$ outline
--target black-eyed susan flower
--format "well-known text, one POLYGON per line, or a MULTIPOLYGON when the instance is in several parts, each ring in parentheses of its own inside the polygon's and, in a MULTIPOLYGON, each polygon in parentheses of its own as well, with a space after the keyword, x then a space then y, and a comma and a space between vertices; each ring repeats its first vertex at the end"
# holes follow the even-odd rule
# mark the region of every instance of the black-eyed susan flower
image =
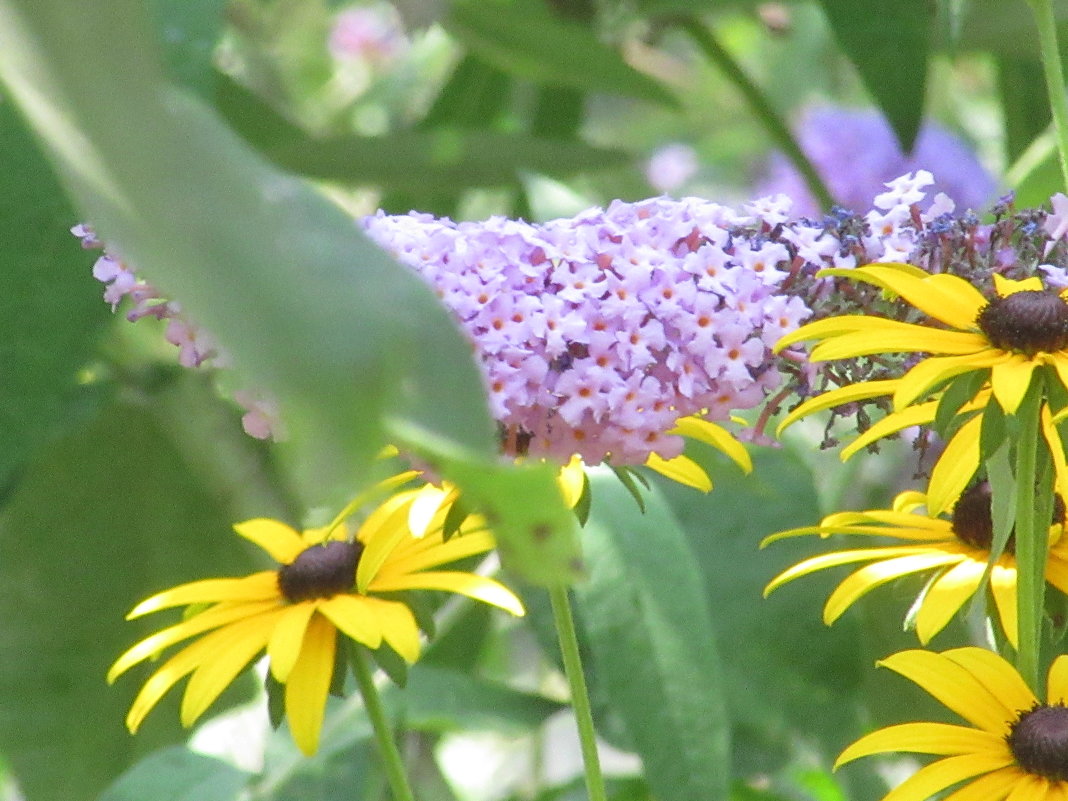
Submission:
POLYGON ((924 767, 887 794, 882 801, 922 801, 956 787, 949 795, 939 796, 945 801, 1058 801, 1068 800, 1068 656, 1059 656, 1049 670, 1044 703, 1040 701, 1017 672, 1004 658, 984 649, 969 647, 937 653, 913 650, 896 653, 878 663, 911 680, 967 722, 970 726, 931 722, 914 722, 890 726, 873 732, 853 743, 839 756, 835 768, 861 757, 892 752, 927 754, 943 757, 924 767))
MULTIPOLYGON (((840 617, 849 606, 875 588, 905 575, 926 574, 932 576, 915 606, 914 626, 923 645, 936 635, 978 590, 990 563, 993 534, 990 486, 983 481, 964 492, 956 503, 950 520, 925 511, 925 494, 912 490, 897 495, 891 509, 835 513, 824 518, 819 525, 782 531, 765 539, 762 546, 787 537, 814 534, 824 537, 837 534, 896 539, 900 544, 871 546, 835 551, 807 559, 777 575, 765 588, 765 596, 786 583, 819 570, 846 564, 868 563, 851 573, 836 587, 825 604, 823 618, 828 626, 840 617)), ((990 568, 989 586, 1003 631, 1015 648, 1017 641, 1017 573, 1014 538, 1011 534, 1004 550, 990 568)), ((1059 499, 1055 505, 1055 519, 1049 530, 1050 547, 1046 568, 1046 581, 1068 594, 1068 538, 1063 537, 1065 510, 1059 499)))
MULTIPOLYGON (((462 594, 522 616, 524 609, 514 594, 494 580, 467 572, 435 570, 439 566, 493 549, 495 540, 478 517, 470 515, 446 542, 442 526, 455 493, 451 488, 424 487, 398 492, 376 507, 353 533, 342 519, 331 525, 299 532, 278 520, 254 519, 234 526, 236 533, 264 549, 281 566, 240 578, 209 579, 181 585, 148 598, 130 611, 129 619, 171 607, 190 607, 193 614, 137 643, 117 660, 107 675, 110 682, 143 661, 182 641, 198 637, 164 662, 146 682, 130 709, 126 723, 132 733, 166 692, 185 676, 189 676, 181 707, 182 725, 190 726, 253 659, 266 650, 272 676, 285 686, 285 710, 295 742, 308 755, 316 750, 327 696, 333 676, 339 634, 373 650, 387 644, 410 664, 420 656, 420 636, 414 615, 405 603, 381 595, 409 590, 437 590, 462 594)), ((383 483, 387 488, 418 475, 412 472, 383 483)))

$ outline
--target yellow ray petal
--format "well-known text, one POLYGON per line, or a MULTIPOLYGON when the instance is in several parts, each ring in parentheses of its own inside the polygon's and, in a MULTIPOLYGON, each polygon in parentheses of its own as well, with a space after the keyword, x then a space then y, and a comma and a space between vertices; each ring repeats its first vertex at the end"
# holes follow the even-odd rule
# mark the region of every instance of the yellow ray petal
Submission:
POLYGON ((356 538, 366 546, 360 557, 356 574, 357 589, 364 594, 371 580, 399 543, 406 539, 414 539, 408 529, 408 512, 410 504, 415 497, 416 492, 404 492, 391 497, 373 511, 360 528, 356 538))
POLYGON ((962 606, 976 591, 986 567, 982 562, 967 560, 954 566, 932 583, 920 606, 916 619, 916 632, 921 643, 926 645, 934 635, 941 631, 962 606))
POLYGON ((1050 794, 1050 782, 1042 777, 1023 773, 1015 785, 1006 797, 1005 801, 1052 801, 1050 794))
POLYGON ((462 533, 455 535, 447 542, 441 542, 441 533, 426 537, 420 542, 424 543, 423 547, 416 547, 409 541, 402 542, 370 582, 369 589, 374 587, 377 576, 391 577, 411 573, 445 564, 492 550, 495 546, 495 540, 489 531, 462 533))
POLYGON ((420 648, 418 628, 411 610, 404 603, 369 597, 365 597, 365 602, 380 622, 383 639, 409 663, 413 663, 418 659, 420 648))
MULTIPOLYGON (((839 551, 812 557, 794 565, 776 576, 767 586, 764 591, 765 597, 782 585, 802 576, 827 568, 857 562, 906 556, 925 555, 932 553, 932 548, 925 546, 908 545, 902 546, 865 548, 839 551)), ((934 549, 935 554, 942 555, 942 549, 934 549)))
POLYGON ((264 571, 240 578, 208 579, 181 585, 159 593, 141 602, 127 615, 127 619, 133 619, 166 608, 201 603, 212 603, 226 601, 256 601, 277 600, 281 598, 277 583, 277 573, 273 571, 264 571))
POLYGON ((305 755, 311 756, 317 749, 327 697, 332 679, 335 660, 336 636, 334 627, 323 617, 316 615, 311 619, 305 633, 299 656, 290 673, 285 692, 285 702, 286 714, 294 740, 305 755))
POLYGON ((983 370, 1010 360, 1010 354, 988 348, 961 356, 948 356, 928 358, 914 366, 900 379, 898 388, 894 395, 893 400, 895 410, 901 410, 929 391, 934 386, 955 376, 983 370))
POLYGON ((1023 773, 1015 766, 1002 768, 975 779, 944 798, 943 801, 1003 801, 1005 797, 1012 788, 1017 785, 1023 773))
POLYGON ((1047 404, 1043 403, 1040 409, 1040 416, 1043 435, 1050 449, 1054 464, 1055 478, 1055 491, 1063 498, 1068 498, 1068 461, 1063 443, 1058 430, 1052 421, 1052 413, 1047 404))
POLYGON ((990 578, 990 584, 1000 622, 1008 640, 1015 649, 1018 645, 1017 572, 1014 565, 1010 567, 1005 564, 1007 558, 1003 556, 993 567, 990 578))
POLYGON ((1037 700, 1027 684, 1012 665, 996 653, 982 648, 966 647, 953 649, 943 652, 942 656, 965 669, 1002 704, 1006 711, 1014 714, 1019 711, 1030 709, 1037 700))
POLYGON ((283 564, 290 564, 301 552, 305 546, 301 534, 291 527, 277 520, 265 518, 258 518, 236 524, 232 527, 239 535, 262 548, 276 561, 283 564))
POLYGON ((1046 702, 1051 705, 1056 704, 1068 705, 1068 655, 1060 655, 1054 660, 1047 677, 1047 693, 1046 702))
POLYGON ((952 356, 983 353, 991 347, 984 336, 967 332, 947 331, 909 323, 898 323, 892 327, 881 324, 864 327, 852 333, 825 340, 814 346, 809 354, 812 361, 824 361, 891 352, 919 352, 952 356))
POLYGON ((777 434, 781 435, 784 429, 798 420, 813 413, 844 404, 891 394, 895 391, 901 379, 891 379, 887 380, 876 380, 847 385, 821 394, 806 401, 789 413, 778 426, 777 434))
POLYGON ((944 274, 918 276, 888 266, 868 265, 852 271, 855 277, 868 280, 899 295, 910 304, 931 317, 955 328, 966 330, 973 328, 979 311, 988 304, 988 300, 970 283, 956 276, 944 274))
POLYGON ((723 453, 733 461, 747 474, 752 471, 752 459, 746 447, 726 429, 712 422, 696 416, 689 416, 678 419, 674 428, 667 433, 682 436, 702 442, 709 445, 723 453))
POLYGON ((1008 414, 1015 414, 1027 391, 1035 368, 1039 366, 1039 362, 1019 354, 1014 354, 1012 359, 992 367, 990 380, 994 395, 1003 409, 1008 414))
POLYGON ((1052 365, 1056 372, 1061 385, 1068 388, 1068 351, 1060 350, 1045 357, 1044 361, 1052 365))
POLYGON ((367 603, 366 597, 341 594, 322 602, 318 610, 324 615, 344 634, 359 643, 373 649, 380 647, 382 640, 382 626, 375 614, 374 607, 367 603))
POLYGON ((937 516, 951 509, 967 486, 978 469, 980 452, 980 437, 982 417, 981 414, 968 421, 953 435, 932 471, 927 493, 927 501, 928 511, 931 516, 937 516))
POLYGON ((419 489, 412 502, 408 514, 408 526, 412 535, 418 538, 425 536, 441 513, 444 513, 460 494, 453 486, 446 489, 427 484, 419 489))
POLYGON ((573 455, 567 464, 561 467, 558 475, 557 482, 563 494, 567 506, 572 509, 577 505, 583 493, 586 483, 585 465, 579 455, 573 455))
POLYGON ((1005 755, 981 754, 969 754, 948 757, 926 766, 918 771, 884 797, 882 801, 927 801, 931 796, 964 780, 1003 768, 1012 763, 1012 758, 1006 750, 1005 755))
POLYGON ((526 613, 521 602, 509 589, 489 578, 469 573, 457 572, 422 572, 410 575, 398 576, 387 581, 376 580, 372 589, 379 592, 386 592, 418 589, 435 590, 458 593, 509 611, 514 615, 521 616, 526 613))
POLYGON ((181 703, 180 716, 183 727, 191 726, 202 714, 265 647, 274 626, 285 611, 279 609, 248 621, 244 624, 236 624, 215 633, 228 635, 224 643, 220 643, 212 655, 203 659, 191 676, 181 703))
POLYGON ((892 725, 875 731, 859 739, 844 750, 835 763, 835 768, 861 757, 885 753, 900 752, 939 755, 953 755, 973 753, 1001 754, 1008 749, 1004 740, 988 732, 959 725, 929 722, 920 722, 892 725))
POLYGON ((267 652, 272 675, 280 682, 285 683, 298 657, 308 623, 316 609, 316 602, 306 601, 285 607, 267 642, 267 652))
POLYGON ((908 407, 900 411, 889 414, 872 425, 841 451, 840 457, 844 462, 857 452, 873 442, 909 427, 924 424, 933 421, 937 411, 938 401, 930 401, 917 405, 908 407))
POLYGON ((208 609, 190 617, 177 624, 155 633, 137 643, 119 657, 108 672, 107 681, 111 683, 133 666, 157 654, 167 647, 193 636, 234 622, 241 619, 255 616, 278 606, 278 602, 272 601, 236 604, 238 605, 225 604, 208 609))
POLYGON ((965 557, 951 552, 935 552, 904 556, 879 562, 863 567, 851 574, 836 587, 825 604, 823 618, 825 623, 829 625, 839 618, 845 610, 857 600, 880 585, 902 576, 951 564, 961 561, 965 557))
POLYGON ((654 452, 650 454, 645 464, 649 468, 676 482, 703 492, 709 492, 713 486, 711 479, 702 467, 685 455, 680 455, 669 459, 665 459, 654 452))
POLYGON ((999 297, 1005 297, 1016 292, 1027 291, 1041 291, 1044 289, 1041 280, 1038 276, 1033 276, 1020 280, 1010 279, 998 273, 993 274, 995 290, 999 297))
POLYGON ((895 653, 877 663, 899 673, 922 688, 945 706, 973 724, 998 736, 1004 736, 1008 731, 1010 721, 1015 720, 1016 710, 1010 710, 965 668, 940 654, 916 649, 895 653))

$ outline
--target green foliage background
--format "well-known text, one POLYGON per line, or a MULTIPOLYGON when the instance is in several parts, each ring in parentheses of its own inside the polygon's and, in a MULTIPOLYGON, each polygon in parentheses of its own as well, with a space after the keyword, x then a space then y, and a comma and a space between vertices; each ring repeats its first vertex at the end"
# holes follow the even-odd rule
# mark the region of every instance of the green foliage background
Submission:
MULTIPOLYGON (((735 88, 700 57, 679 29, 694 19, 714 31, 783 117, 791 118, 816 96, 877 104, 907 144, 925 111, 987 137, 983 153, 1004 169, 1022 204, 1042 203, 1059 187, 1033 34, 1024 0, 884 3, 879 18, 841 0, 785 3, 791 30, 777 34, 761 24, 757 1, 444 0, 418 8, 440 44, 375 82, 354 105, 324 110, 319 103, 333 68, 324 44, 333 8, 321 0, 0 1, 0 217, 6 237, 0 264, 0 755, 27 801, 383 798, 366 724, 355 700, 332 706, 323 752, 301 761, 283 733, 270 738, 265 769, 254 773, 186 749, 173 707, 157 710, 136 740, 121 725, 136 682, 105 687, 105 667, 144 630, 121 619, 137 599, 172 583, 255 567, 228 525, 255 514, 301 522, 310 511, 336 505, 373 476, 371 457, 386 440, 406 444, 501 514, 507 566, 532 608, 522 627, 501 630, 479 610, 461 608, 389 706, 408 739, 421 800, 455 797, 432 753, 451 733, 475 730, 530 735, 562 707, 547 686, 522 686, 516 675, 542 675, 556 661, 541 584, 567 578, 581 543, 590 576, 574 587, 603 738, 642 757, 644 774, 612 782, 613 799, 866 800, 882 793, 882 782, 863 764, 831 777, 832 757, 867 726, 897 713, 869 666, 906 639, 894 629, 901 610, 871 604, 827 631, 817 622, 831 579, 816 577, 762 602, 759 589, 777 570, 806 553, 798 542, 760 554, 755 546, 767 533, 817 519, 822 509, 809 441, 761 451, 749 478, 698 449, 717 481, 712 495, 655 484, 643 517, 615 481, 597 477, 590 523, 580 535, 555 495, 549 469, 514 473, 493 467, 492 429, 467 347, 431 294, 366 240, 320 189, 351 205, 370 196, 386 211, 541 216, 650 192, 639 163, 659 142, 689 139, 702 157, 702 185, 723 200, 746 199, 753 166, 772 143, 735 88), (209 377, 180 370, 151 322, 132 327, 110 312, 68 227, 85 218, 220 337, 235 356, 236 369, 281 397, 294 436, 284 448, 251 441, 209 377), (666 67, 624 51, 636 28, 647 46, 670 54, 666 67), (528 532, 548 520, 557 533, 545 544, 528 532)), ((892 450, 877 481, 855 475, 852 503, 881 503, 895 490, 892 450)), ((581 798, 581 788, 568 784, 534 788, 524 798, 581 798)), ((220 709, 252 695, 252 680, 223 699, 220 709)))

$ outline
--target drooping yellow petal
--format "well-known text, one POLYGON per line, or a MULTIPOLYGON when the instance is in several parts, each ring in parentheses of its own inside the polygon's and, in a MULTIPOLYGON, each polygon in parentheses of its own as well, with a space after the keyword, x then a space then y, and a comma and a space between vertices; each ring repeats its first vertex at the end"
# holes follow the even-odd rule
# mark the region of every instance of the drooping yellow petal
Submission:
MULTIPOLYGON (((1047 363, 1052 365, 1057 374, 1059 382, 1063 387, 1068 388, 1068 351, 1061 350, 1045 356, 1043 360, 1047 363)), ((1061 412, 1068 412, 1068 408, 1061 412)))
POLYGON ((1037 700, 1030 688, 1012 665, 997 653, 982 648, 964 647, 944 651, 942 656, 965 669, 1002 704, 1006 711, 1011 714, 1031 708, 1037 700))
POLYGON ((1063 498, 1068 498, 1068 461, 1060 433, 1053 422, 1053 418, 1050 408, 1044 402, 1040 409, 1040 418, 1043 435, 1050 449, 1054 466, 1055 491, 1063 498))
POLYGON ((917 649, 894 653, 877 664, 893 670, 918 685, 945 706, 976 726, 998 736, 1003 736, 1008 732, 1009 722, 1015 719, 1015 710, 1010 710, 965 668, 940 654, 917 649))
POLYGON ((267 652, 272 675, 280 682, 285 682, 298 657, 308 623, 317 608, 314 602, 307 601, 286 606, 267 641, 267 652))
POLYGON ((931 274, 920 276, 896 269, 891 266, 867 265, 853 270, 853 277, 870 281, 901 296, 907 302, 931 317, 957 329, 967 330, 973 327, 979 311, 988 304, 988 300, 970 283, 959 277, 947 274, 931 274))
POLYGON ((520 600, 509 590, 501 584, 489 578, 469 573, 440 571, 436 572, 425 571, 418 573, 398 576, 388 580, 376 580, 373 589, 380 592, 411 590, 438 590, 457 593, 488 603, 520 616, 526 613, 520 600))
POLYGON ((561 467, 557 478, 557 482, 563 494, 566 506, 571 509, 575 508, 581 498, 587 482, 584 463, 579 455, 573 455, 567 464, 561 467))
POLYGON ((1008 414, 1015 414, 1027 391, 1034 371, 1039 365, 1038 361, 1019 354, 1013 354, 1011 359, 992 367, 990 380, 994 395, 1003 409, 1008 414))
POLYGON ((966 560, 952 567, 932 583, 921 604, 916 617, 916 633, 921 643, 926 645, 934 635, 941 631, 969 598, 974 594, 978 587, 986 566, 980 561, 966 560))
POLYGON ((839 618, 854 602, 882 584, 905 575, 932 569, 959 562, 963 557, 959 554, 947 551, 933 551, 927 553, 910 555, 877 562, 859 569, 851 574, 836 587, 825 604, 823 618, 825 623, 829 625, 839 618))
POLYGON ((835 768, 861 757, 894 752, 916 753, 948 756, 971 753, 987 753, 998 754, 1006 750, 1006 744, 1002 739, 989 732, 959 725, 929 722, 919 722, 894 725, 883 728, 864 736, 845 749, 836 761, 835 768))
POLYGON ((159 653, 164 649, 185 639, 248 617, 253 617, 278 606, 276 600, 243 604, 224 604, 205 610, 178 623, 153 634, 137 643, 119 657, 108 672, 107 681, 111 683, 133 666, 159 653))
MULTIPOLYGON (((905 546, 865 548, 832 552, 807 559, 785 570, 769 582, 764 591, 765 597, 782 585, 802 576, 827 568, 856 562, 889 559, 904 556, 926 555, 932 552, 931 548, 924 546, 909 545, 905 546)), ((942 550, 938 549, 933 552, 941 556, 942 550)))
POLYGON ((1009 766, 992 772, 977 778, 945 797, 942 801, 1004 801, 1005 797, 1012 788, 1017 785, 1023 773, 1016 766, 1009 766))
POLYGON ((789 413, 778 426, 776 433, 780 435, 788 426, 810 414, 844 404, 891 394, 897 389, 900 379, 878 380, 850 384, 821 394, 809 399, 789 413))
POLYGON ((1006 297, 1011 294, 1023 291, 1041 291, 1044 289, 1041 280, 1038 276, 1033 276, 1020 280, 1011 279, 1004 276, 999 273, 994 273, 993 277, 995 290, 999 297, 1006 297))
POLYGON ((285 703, 286 715, 294 740, 304 754, 310 756, 317 750, 327 698, 334 670, 336 643, 336 632, 328 620, 316 614, 308 624, 298 658, 290 672, 285 691, 285 703))
POLYGON ((208 579, 181 585, 159 593, 141 602, 127 615, 127 619, 133 619, 166 608, 202 603, 210 603, 226 601, 242 601, 253 602, 280 599, 276 571, 264 571, 240 578, 208 579))
POLYGON ((722 452, 738 465, 747 475, 753 468, 751 456, 745 446, 726 429, 712 422, 696 416, 687 416, 678 419, 674 428, 667 433, 679 435, 705 443, 722 452))
POLYGON ((928 512, 931 516, 936 516, 950 510, 956 503, 978 469, 980 453, 980 437, 982 416, 978 415, 967 422, 953 435, 932 471, 927 490, 927 500, 928 512))
POLYGON ((289 564, 304 550, 305 544, 301 534, 291 527, 277 520, 265 518, 257 518, 233 525, 234 531, 247 540, 255 544, 264 550, 276 561, 282 564, 289 564))
POLYGON ((181 703, 180 718, 183 726, 190 727, 264 648, 277 621, 284 613, 283 609, 277 609, 246 622, 257 625, 236 624, 215 633, 229 635, 210 657, 203 659, 191 676, 181 703))
POLYGON ((1050 668, 1047 678, 1047 690, 1046 703, 1052 705, 1057 704, 1068 705, 1068 655, 1060 655, 1054 661, 1050 668))
POLYGON ((1004 555, 1000 561, 992 567, 990 578, 990 585, 1001 624, 1006 636, 1013 648, 1018 647, 1018 613, 1017 590, 1017 572, 1014 565, 1010 567, 1006 563, 1004 555))
POLYGON ((900 410, 911 404, 937 384, 959 375, 983 370, 1010 360, 1012 355, 997 350, 987 349, 960 356, 931 357, 922 361, 910 369, 899 381, 899 385, 893 397, 894 409, 900 410))
POLYGON ((931 796, 964 780, 1000 769, 1012 764, 1012 756, 1007 753, 998 755, 985 753, 979 754, 970 754, 947 757, 922 768, 885 796, 881 801, 927 801, 931 796))
POLYGON ((709 492, 713 487, 711 479, 701 466, 685 455, 680 455, 669 459, 665 459, 654 452, 650 454, 644 465, 676 482, 696 489, 703 492, 709 492))
POLYGON ((931 401, 917 405, 908 407, 900 411, 891 413, 869 427, 840 452, 841 461, 845 461, 860 450, 878 440, 909 427, 932 422, 937 412, 938 401, 931 401))
POLYGON ((325 616, 344 634, 359 643, 373 649, 380 647, 382 640, 382 628, 380 620, 375 616, 374 606, 368 603, 365 597, 341 594, 320 603, 319 610, 325 616))
POLYGON ((409 663, 413 663, 418 659, 420 647, 418 627, 411 610, 403 603, 370 597, 365 597, 364 601, 380 622, 383 639, 409 663))

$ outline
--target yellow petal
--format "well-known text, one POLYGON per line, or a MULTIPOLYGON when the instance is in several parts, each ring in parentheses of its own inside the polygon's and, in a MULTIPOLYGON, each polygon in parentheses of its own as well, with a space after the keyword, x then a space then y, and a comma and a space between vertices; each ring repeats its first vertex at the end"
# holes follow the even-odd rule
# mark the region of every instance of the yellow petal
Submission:
POLYGON ((990 380, 994 395, 1003 409, 1008 414, 1015 414, 1027 391, 1035 368, 1039 366, 1039 361, 1015 353, 1012 359, 992 367, 990 380))
POLYGON ((899 381, 899 385, 893 399, 895 409, 903 409, 925 394, 934 386, 953 377, 967 373, 981 371, 1009 360, 1011 356, 1001 351, 988 348, 961 356, 949 356, 928 358, 911 368, 899 381))
POLYGON ((1005 297, 1016 292, 1027 291, 1042 291, 1044 288, 1041 281, 1037 276, 1033 276, 1020 280, 1010 279, 998 273, 993 274, 995 290, 999 297, 1005 297))
POLYGON ((586 480, 585 466, 581 458, 577 455, 573 455, 567 464, 561 467, 558 475, 557 482, 563 494, 567 506, 573 510, 581 498, 586 486, 586 480))
POLYGON ((890 394, 894 392, 899 383, 900 379, 861 382, 847 385, 811 398, 790 412, 778 426, 777 434, 781 435, 784 429, 798 420, 813 413, 840 405, 890 394))
POLYGON ((317 749, 328 694, 332 679, 335 661, 336 633, 331 623, 321 616, 315 615, 307 627, 298 659, 290 672, 285 691, 285 704, 286 714, 294 740, 305 755, 311 756, 317 749))
POLYGON ((686 416, 676 421, 676 426, 667 433, 682 436, 702 442, 715 448, 729 457, 747 474, 752 471, 752 459, 745 446, 728 431, 722 427, 712 422, 696 416, 686 416))
POLYGON ((415 492, 405 492, 392 496, 374 510, 364 522, 357 534, 357 539, 366 546, 360 557, 356 574, 357 589, 364 594, 371 580, 399 543, 406 539, 414 539, 408 529, 408 512, 410 504, 415 496, 415 492))
MULTIPOLYGON (((1063 387, 1068 388, 1068 352, 1062 350, 1045 357, 1044 361, 1052 365, 1056 372, 1059 380, 1063 387)), ((1064 409, 1061 414, 1068 412, 1068 409, 1064 409)))
POLYGON ((1050 449, 1054 464, 1055 478, 1055 491, 1063 498, 1068 498, 1068 461, 1063 443, 1057 428, 1053 423, 1052 413, 1047 404, 1043 403, 1040 410, 1040 416, 1043 435, 1050 449))
POLYGON ((379 621, 381 627, 383 639, 409 663, 413 663, 418 659, 420 648, 418 627, 410 609, 403 603, 376 598, 366 597, 365 602, 379 621))
POLYGON ((272 675, 280 682, 285 682, 298 657, 308 623, 316 609, 316 602, 307 601, 286 606, 267 641, 267 652, 272 675))
POLYGON ((1051 786, 1050 781, 1042 777, 1023 773, 1004 801, 1053 801, 1050 792, 1051 786))
POLYGON ((832 552, 807 559, 787 569, 774 578, 764 590, 765 597, 780 586, 799 577, 827 568, 850 563, 929 553, 931 549, 924 546, 907 545, 907 546, 864 548, 832 552))
POLYGON ((899 295, 909 303, 929 316, 955 328, 967 330, 973 327, 979 311, 988 304, 988 300, 969 282, 950 274, 938 274, 919 276, 889 267, 877 265, 867 265, 853 271, 857 278, 864 278, 899 295))
POLYGON ((958 725, 929 722, 919 722, 894 725, 877 730, 859 739, 844 750, 835 763, 835 768, 861 757, 879 754, 899 752, 939 755, 954 755, 985 752, 998 753, 1007 748, 1002 739, 988 732, 958 725))
POLYGON ((1047 693, 1046 702, 1052 705, 1057 704, 1068 705, 1068 655, 1060 655, 1054 660, 1047 677, 1047 693))
POLYGON ((824 361, 891 352, 921 352, 948 355, 962 355, 982 353, 989 348, 989 343, 983 335, 966 332, 947 331, 909 323, 897 323, 892 327, 883 324, 867 326, 862 330, 823 341, 813 347, 809 357, 813 361, 824 361))
POLYGON ((978 415, 967 422, 953 435, 932 471, 928 486, 927 497, 928 513, 933 517, 950 510, 955 504, 978 469, 980 453, 980 438, 982 415, 978 415))
POLYGON ((837 586, 825 604, 823 618, 825 623, 829 625, 839 618, 845 610, 857 600, 880 585, 902 576, 959 562, 963 557, 950 551, 941 552, 937 550, 929 553, 915 554, 882 561, 863 567, 851 574, 837 586))
POLYGON ((935 794, 964 780, 1000 769, 1012 764, 1012 758, 1006 747, 1004 754, 969 754, 948 757, 926 766, 918 771, 884 797, 881 801, 925 801, 935 794))
POLYGON ((376 581, 372 589, 379 592, 425 589, 458 593, 501 608, 518 616, 524 615, 525 611, 520 600, 508 589, 494 580, 470 573, 456 572, 422 572, 414 574, 396 577, 387 581, 376 581))
POLYGON ((127 615, 127 619, 133 619, 166 608, 202 603, 210 603, 226 601, 256 601, 277 600, 281 598, 277 583, 277 571, 264 571, 240 578, 209 579, 188 583, 159 593, 141 602, 127 615))
POLYGON ((255 616, 278 606, 276 601, 261 602, 235 605, 226 604, 210 608, 192 616, 175 625, 171 626, 153 634, 137 643, 119 657, 108 672, 107 681, 111 683, 133 666, 159 653, 164 649, 176 643, 193 636, 234 622, 241 619, 255 616))
POLYGON ((1019 711, 1030 709, 1036 702, 1036 698, 1024 680, 1010 663, 996 653, 982 648, 966 647, 944 651, 942 656, 965 669, 1002 704, 1006 711, 1014 714, 1019 711))
POLYGON ((1013 648, 1018 648, 1018 620, 1017 583, 1017 572, 1014 565, 1010 567, 1003 563, 1008 559, 1004 556, 991 569, 990 584, 1001 624, 1006 636, 1013 648))
POLYGON ((241 536, 262 548, 276 561, 283 564, 290 564, 301 552, 305 546, 301 534, 291 527, 277 520, 265 518, 258 518, 233 525, 233 529, 241 536))
POLYGON ((1009 791, 1018 784, 1023 773, 1015 765, 1000 769, 977 778, 946 797, 942 801, 1002 801, 1009 791))
POLYGON ((973 724, 998 736, 1008 733, 1009 723, 1016 718, 1016 709, 1010 710, 995 696, 968 670, 943 655, 921 650, 909 650, 893 654, 877 663, 904 676, 919 686, 948 708, 973 724))
POLYGON ((375 577, 368 585, 369 589, 373 587, 378 576, 391 577, 401 574, 413 573, 431 567, 442 565, 492 550, 495 546, 495 540, 489 531, 456 534, 447 542, 442 542, 440 530, 437 534, 418 540, 411 539, 400 543, 386 563, 382 565, 375 577))
POLYGON ((432 526, 440 512, 446 511, 459 495, 458 491, 454 488, 444 489, 428 484, 418 490, 411 504, 408 514, 408 526, 411 534, 418 538, 423 537, 432 526))
POLYGON ((976 591, 985 571, 985 566, 982 562, 967 560, 952 567, 931 584, 921 604, 916 619, 916 632, 921 643, 926 645, 934 635, 941 631, 950 620, 976 591))
POLYGON ((703 492, 709 492, 713 487, 711 479, 701 466, 685 455, 680 455, 667 460, 655 453, 650 453, 645 465, 651 469, 678 483, 688 486, 703 492))
POLYGON ((344 634, 359 643, 373 649, 380 647, 382 640, 382 627, 373 607, 364 596, 341 594, 322 602, 319 606, 319 611, 324 615, 344 634))
POLYGON ((931 401, 921 404, 908 407, 900 411, 889 414, 871 426, 841 451, 840 458, 844 461, 868 445, 880 439, 909 427, 932 422, 937 412, 938 401, 931 401))

